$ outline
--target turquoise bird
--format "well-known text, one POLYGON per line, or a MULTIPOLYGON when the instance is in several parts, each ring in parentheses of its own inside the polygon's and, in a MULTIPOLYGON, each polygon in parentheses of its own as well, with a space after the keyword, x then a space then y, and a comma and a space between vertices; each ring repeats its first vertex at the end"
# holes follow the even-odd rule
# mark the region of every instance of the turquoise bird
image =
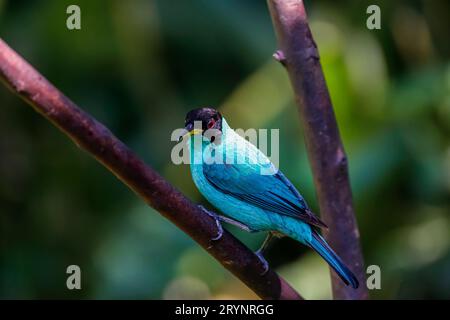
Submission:
POLYGON ((225 215, 218 215, 203 208, 204 212, 216 219, 219 232, 213 240, 219 239, 222 235, 223 230, 220 222, 229 223, 249 232, 267 231, 268 235, 260 248, 256 253, 263 263, 267 272, 269 266, 263 256, 264 251, 272 236, 288 236, 313 249, 328 263, 346 284, 358 288, 358 281, 354 275, 331 248, 318 232, 318 228, 328 228, 325 224, 311 212, 303 198, 290 181, 271 162, 265 155, 252 144, 236 133, 218 111, 212 108, 199 108, 191 111, 186 115, 185 126, 186 131, 182 139, 188 143, 191 173, 194 182, 199 191, 210 203, 225 215))

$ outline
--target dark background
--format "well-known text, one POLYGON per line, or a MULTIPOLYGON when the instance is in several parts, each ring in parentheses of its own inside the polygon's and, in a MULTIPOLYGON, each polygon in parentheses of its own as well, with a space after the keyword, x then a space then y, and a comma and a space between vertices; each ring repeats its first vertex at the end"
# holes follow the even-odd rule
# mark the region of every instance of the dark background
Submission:
MULTIPOLYGON (((175 166, 171 161, 171 131, 183 125, 185 113, 192 108, 208 105, 219 107, 233 128, 280 128, 280 167, 301 191, 314 210, 318 210, 299 119, 286 72, 271 58, 276 43, 265 1, 236 0, 154 1, 34 1, 0 0, 0 36, 77 104, 104 123, 147 162, 195 202, 204 202, 192 183, 188 166, 175 166), (81 31, 71 31, 66 28, 66 7, 77 3, 81 8, 81 31)), ((306 1, 312 30, 317 43, 349 162, 355 204, 366 263, 379 265, 382 273, 382 289, 371 291, 372 298, 450 298, 450 126, 449 1, 400 1, 306 1), (382 30, 366 29, 366 7, 377 3, 381 8, 382 30)), ((139 199, 111 174, 23 102, 0 85, 0 298, 255 298, 254 294, 224 269, 189 238, 139 199), (80 265, 82 272, 82 291, 66 289, 66 267, 72 264, 80 265)), ((267 255, 269 263, 307 298, 331 298, 328 268, 318 255, 290 239, 283 239, 274 243, 267 255)), ((265 235, 252 235, 230 228, 241 239, 255 249, 265 235)))

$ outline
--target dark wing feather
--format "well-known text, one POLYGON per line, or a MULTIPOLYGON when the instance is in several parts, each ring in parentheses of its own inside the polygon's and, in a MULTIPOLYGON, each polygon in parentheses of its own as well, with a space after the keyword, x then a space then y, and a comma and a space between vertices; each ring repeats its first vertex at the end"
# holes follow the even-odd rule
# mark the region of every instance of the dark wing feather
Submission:
POLYGON ((303 198, 289 180, 279 171, 273 175, 261 175, 258 166, 246 164, 203 164, 203 173, 210 184, 223 193, 230 195, 240 200, 275 213, 296 218, 314 226, 327 228, 326 224, 324 223, 310 211, 303 198))

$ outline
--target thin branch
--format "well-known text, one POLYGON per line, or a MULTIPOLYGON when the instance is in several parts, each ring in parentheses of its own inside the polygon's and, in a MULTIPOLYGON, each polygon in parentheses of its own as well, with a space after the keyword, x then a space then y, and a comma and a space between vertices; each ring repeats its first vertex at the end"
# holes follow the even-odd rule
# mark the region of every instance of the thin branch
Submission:
POLYGON ((227 269, 242 281, 262 299, 302 299, 300 295, 272 270, 261 276, 263 265, 255 254, 229 233, 225 231, 221 239, 216 241, 210 240, 218 234, 214 219, 205 214, 201 210, 134 154, 124 143, 119 140, 103 125, 78 107, 49 82, 4 42, 0 38, 0 78, 6 85, 46 118, 72 139, 76 145, 85 150, 106 167, 147 203, 175 224, 198 243, 227 269))
POLYGON ((309 27, 303 1, 299 0, 268 0, 269 9, 277 36, 280 51, 276 53, 276 58, 282 57, 282 61, 288 71, 299 109, 305 133, 306 146, 313 173, 321 214, 325 222, 329 227, 326 237, 330 244, 356 275, 360 283, 359 289, 355 290, 344 285, 333 271, 332 280, 333 294, 336 299, 368 299, 368 294, 365 282, 363 258, 360 246, 359 233, 352 204, 352 198, 347 165, 347 160, 340 137, 332 105, 320 63, 318 51, 309 27))

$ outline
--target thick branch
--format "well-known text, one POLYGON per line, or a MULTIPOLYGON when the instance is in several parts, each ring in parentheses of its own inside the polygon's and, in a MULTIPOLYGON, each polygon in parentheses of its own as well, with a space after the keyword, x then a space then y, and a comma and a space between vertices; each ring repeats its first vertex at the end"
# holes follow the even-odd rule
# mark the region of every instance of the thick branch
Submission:
POLYGON ((172 186, 156 172, 141 160, 123 143, 119 140, 104 126, 79 108, 50 83, 23 59, 0 39, 0 79, 17 94, 66 134, 80 147, 92 155, 152 207, 175 224, 198 243, 227 269, 242 281, 259 296, 264 299, 301 299, 300 295, 272 270, 261 276, 263 267, 256 255, 229 233, 225 231, 222 238, 216 242, 211 240, 217 233, 217 227, 214 220, 203 212, 194 204, 172 186))
POLYGON ((319 59, 319 55, 309 27, 303 1, 299 0, 268 0, 268 4, 281 52, 277 52, 275 58, 281 57, 290 77, 303 124, 308 155, 311 164, 322 217, 329 227, 326 237, 338 254, 356 275, 360 283, 359 289, 355 290, 344 285, 337 275, 332 272, 333 295, 337 299, 366 299, 368 295, 366 287, 362 253, 360 248, 359 233, 352 204, 352 198, 347 166, 347 160, 340 137, 329 94, 324 77, 319 59))

